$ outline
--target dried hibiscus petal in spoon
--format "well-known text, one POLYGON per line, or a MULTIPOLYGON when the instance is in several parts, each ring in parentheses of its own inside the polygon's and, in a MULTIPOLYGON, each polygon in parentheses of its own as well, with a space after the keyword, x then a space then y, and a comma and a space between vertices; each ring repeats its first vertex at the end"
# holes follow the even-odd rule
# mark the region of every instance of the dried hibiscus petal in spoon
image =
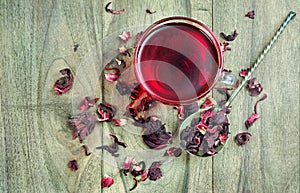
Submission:
POLYGON ((177 107, 174 108, 177 108, 178 113, 177 114, 177 118, 178 116, 179 120, 183 120, 189 116, 190 115, 198 111, 199 110, 199 106, 198 106, 197 102, 196 102, 189 104, 185 105, 181 105, 177 107))
POLYGON ((60 73, 66 76, 64 76, 60 78, 55 82, 54 87, 53 87, 56 92, 58 96, 64 93, 65 93, 71 89, 73 85, 73 74, 72 74, 70 69, 69 68, 65 68, 65 69, 60 70, 60 73))

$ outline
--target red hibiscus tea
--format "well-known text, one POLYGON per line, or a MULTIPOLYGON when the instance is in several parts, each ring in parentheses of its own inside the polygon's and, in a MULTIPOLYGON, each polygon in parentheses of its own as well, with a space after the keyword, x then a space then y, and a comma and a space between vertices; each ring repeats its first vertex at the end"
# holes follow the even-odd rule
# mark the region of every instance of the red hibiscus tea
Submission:
POLYGON ((221 44, 217 39, 210 29, 203 24, 193 19, 182 17, 172 17, 157 22, 150 26, 143 34, 135 51, 135 72, 138 80, 152 97, 164 103, 175 105, 189 103, 197 100, 205 96, 212 88, 218 79, 223 66, 223 59, 221 48, 221 44))

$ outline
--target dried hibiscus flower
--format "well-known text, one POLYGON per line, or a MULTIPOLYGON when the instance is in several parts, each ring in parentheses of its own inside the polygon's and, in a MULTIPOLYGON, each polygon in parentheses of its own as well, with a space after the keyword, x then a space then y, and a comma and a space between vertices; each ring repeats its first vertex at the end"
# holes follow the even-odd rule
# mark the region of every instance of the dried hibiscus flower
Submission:
POLYGON ((95 126, 96 120, 97 122, 97 117, 87 112, 84 112, 71 116, 68 122, 73 128, 73 139, 76 139, 78 136, 80 141, 81 143, 85 138, 85 136, 89 135, 93 130, 95 126))
POLYGON ((248 89, 250 97, 251 96, 257 96, 262 92, 263 88, 261 84, 259 83, 256 84, 255 82, 256 78, 251 78, 248 82, 247 80, 246 87, 248 89))
POLYGON ((148 176, 150 180, 155 181, 160 178, 162 177, 162 173, 160 168, 159 167, 163 164, 160 162, 153 162, 149 169, 148 170, 148 176))
POLYGON ((98 120, 102 122, 102 121, 106 121, 110 122, 114 116, 116 112, 116 108, 110 104, 106 103, 100 103, 98 106, 97 112, 98 114, 98 120))
POLYGON ((125 42, 127 42, 131 37, 131 36, 130 32, 123 31, 121 35, 119 35, 119 38, 123 40, 125 42))
POLYGON ((238 35, 237 31, 235 29, 233 33, 233 34, 226 35, 226 34, 222 32, 220 33, 221 37, 227 41, 231 41, 235 40, 238 35))
POLYGON ((242 133, 238 133, 235 137, 235 140, 237 144, 242 146, 248 143, 252 137, 251 133, 247 132, 240 132, 242 133))
POLYGON ((76 160, 72 160, 68 162, 68 167, 73 171, 79 170, 78 169, 78 165, 76 160))
POLYGON ((107 188, 105 187, 109 188, 114 182, 114 179, 111 177, 107 175, 106 175, 102 178, 101 183, 101 188, 107 188))
POLYGON ((98 98, 91 99, 90 97, 85 97, 85 98, 82 103, 80 107, 81 112, 82 111, 86 110, 90 107, 94 106, 96 102, 100 99, 98 98))
POLYGON ((250 11, 244 16, 249 18, 251 19, 254 19, 255 13, 255 11, 253 10, 250 11))
POLYGON ((265 93, 262 98, 261 98, 255 103, 254 108, 254 113, 252 113, 252 115, 246 120, 245 125, 248 130, 253 124, 256 120, 260 118, 260 116, 257 112, 257 107, 258 103, 266 99, 267 97, 267 96, 265 93))
POLYGON ((126 10, 124 8, 120 10, 117 11, 109 8, 108 9, 109 5, 113 2, 108 2, 110 3, 107 3, 105 7, 105 11, 112 14, 120 14, 124 12, 126 10))
POLYGON ((157 12, 155 11, 151 11, 148 9, 146 9, 146 13, 151 14, 153 14, 157 12))
POLYGON ((73 76, 70 69, 69 68, 65 68, 65 69, 60 70, 60 73, 66 76, 64 76, 60 78, 55 82, 54 87, 53 87, 56 92, 58 96, 64 93, 65 93, 71 89, 73 84, 73 76))
POLYGON ((167 132, 165 127, 160 120, 156 119, 151 119, 151 117, 147 119, 147 120, 142 126, 145 130, 143 135, 142 136, 144 142, 149 148, 154 149, 162 149, 166 147, 169 144, 172 137, 172 134, 169 132, 167 132))

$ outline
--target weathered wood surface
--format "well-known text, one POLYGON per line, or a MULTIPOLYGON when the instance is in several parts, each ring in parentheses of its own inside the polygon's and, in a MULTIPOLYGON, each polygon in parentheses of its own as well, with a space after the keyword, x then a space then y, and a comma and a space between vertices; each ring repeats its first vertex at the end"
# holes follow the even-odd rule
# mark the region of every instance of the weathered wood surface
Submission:
MULTIPOLYGON (((1 92, 0 97, 0 141, 0 192, 128 192, 133 184, 132 178, 121 175, 115 165, 122 162, 121 158, 115 160, 103 152, 104 160, 95 155, 86 157, 77 140, 72 140, 72 134, 65 120, 78 109, 79 99, 86 95, 97 96, 106 101, 110 101, 111 85, 98 83, 98 73, 109 55, 106 43, 125 29, 140 30, 144 26, 164 17, 176 15, 184 15, 203 21, 217 34, 221 32, 230 33, 237 28, 239 36, 231 45, 232 51, 225 53, 225 67, 236 73, 241 69, 249 66, 270 39, 290 10, 294 10, 298 15, 291 23, 254 74, 264 87, 264 92, 268 94, 268 99, 259 105, 258 110, 262 117, 250 130, 253 136, 252 141, 243 148, 236 145, 233 140, 234 135, 245 130, 244 121, 252 113, 254 104, 257 98, 250 98, 244 90, 234 102, 230 118, 232 135, 224 150, 214 158, 201 158, 190 156, 185 153, 179 158, 166 162, 162 167, 164 177, 156 182, 147 181, 139 185, 135 192, 254 192, 285 192, 290 193, 299 192, 299 77, 300 51, 300 6, 299 1, 293 0, 286 1, 274 0, 268 2, 261 0, 252 1, 228 0, 223 1, 193 0, 177 0, 149 1, 143 0, 113 1, 111 7, 115 9, 126 8, 122 15, 112 15, 103 11, 107 1, 16 1, 0 0, 0 56, 1 60, 0 79, 1 92), (79 75, 75 87, 79 89, 58 97, 52 89, 53 83, 59 77, 58 70, 67 66, 79 75), (107 174, 115 177, 115 184, 108 189, 101 190, 101 177, 107 174), (79 163, 79 171, 71 172, 65 164, 72 159, 77 159, 79 163), (256 13, 255 20, 250 20, 243 15, 253 8, 256 13), (151 15, 144 13, 147 8, 158 12, 151 15), (72 51, 75 43, 80 45, 77 52, 72 51), (91 82, 87 86, 84 81, 91 82)), ((103 128, 94 128, 103 139, 113 131, 126 140, 134 138, 119 130, 113 130, 106 123, 103 128)), ((130 147, 136 147, 136 140, 126 141, 130 147)))

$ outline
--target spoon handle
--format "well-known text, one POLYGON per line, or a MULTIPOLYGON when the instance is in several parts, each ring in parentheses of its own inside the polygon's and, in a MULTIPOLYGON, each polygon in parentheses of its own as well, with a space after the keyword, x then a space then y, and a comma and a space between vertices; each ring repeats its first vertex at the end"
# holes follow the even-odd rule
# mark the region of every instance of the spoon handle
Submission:
POLYGON ((241 89, 249 79, 250 78, 252 74, 264 58, 271 48, 281 34, 288 24, 296 15, 296 13, 292 11, 291 10, 289 14, 282 24, 268 44, 261 53, 255 62, 252 66, 242 82, 240 84, 235 90, 225 105, 226 107, 230 106, 231 103, 240 91, 241 89))

